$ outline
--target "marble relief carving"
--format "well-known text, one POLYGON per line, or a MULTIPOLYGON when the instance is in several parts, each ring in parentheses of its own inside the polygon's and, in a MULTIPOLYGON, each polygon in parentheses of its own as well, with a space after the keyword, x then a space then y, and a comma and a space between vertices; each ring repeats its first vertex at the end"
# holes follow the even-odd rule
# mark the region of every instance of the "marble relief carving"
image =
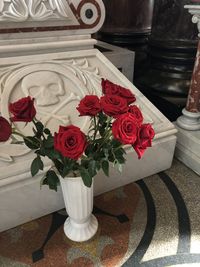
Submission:
POLYGON ((33 31, 66 30, 86 29, 99 28, 102 26, 104 19, 105 14, 103 4, 101 0, 32 0, 0 0, 0 33, 30 32, 33 31), (17 23, 13 29, 13 22, 17 23), (22 22, 26 22, 26 25, 22 24, 22 22), (43 21, 46 24, 42 24, 43 21))
POLYGON ((55 19, 70 19, 69 14, 70 16, 70 8, 68 2, 65 0, 48 0, 50 1, 42 0, 31 0, 27 1, 23 0, 1 0, 0 7, 0 20, 5 21, 15 21, 17 22, 29 20, 40 21, 55 19))
POLYGON ((35 99, 35 102, 37 106, 46 106, 58 103, 59 101, 59 96, 62 96, 64 93, 64 86, 62 78, 56 73, 55 72, 45 71, 41 71, 39 72, 35 72, 28 75, 24 77, 21 84, 22 88, 22 92, 23 91, 25 95, 29 95, 35 99))
MULTIPOLYGON (((88 118, 80 119, 76 111, 76 107, 81 98, 86 94, 100 94, 101 80, 98 69, 90 67, 87 59, 81 60, 63 60, 47 62, 30 63, 26 63, 7 67, 0 70, 0 101, 1 103, 0 112, 4 117, 9 118, 10 116, 8 109, 9 102, 15 101, 20 98, 29 95, 35 98, 35 105, 37 112, 37 118, 41 119, 44 124, 50 128, 53 132, 57 129, 59 125, 67 125, 73 123, 75 123, 83 129, 87 129, 89 123, 88 118)), ((29 152, 29 151, 25 146, 18 144, 12 145, 10 140, 4 144, 0 144, 0 161, 11 162, 13 157, 20 156, 29 152), (14 145, 16 149, 12 149, 14 145)), ((32 125, 28 125, 24 128, 24 123, 16 123, 15 125, 19 131, 22 130, 28 135, 31 130, 32 125)))

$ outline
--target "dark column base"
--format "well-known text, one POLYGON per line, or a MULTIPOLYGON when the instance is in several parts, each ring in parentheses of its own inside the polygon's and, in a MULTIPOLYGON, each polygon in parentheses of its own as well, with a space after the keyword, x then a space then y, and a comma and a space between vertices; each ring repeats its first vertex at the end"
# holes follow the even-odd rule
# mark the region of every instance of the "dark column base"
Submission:
POLYGON ((114 44, 115 45, 130 47, 136 45, 146 44, 148 40, 148 35, 149 37, 150 32, 141 32, 135 33, 137 32, 117 33, 101 31, 100 33, 100 37, 103 41, 114 44))
POLYGON ((149 55, 148 60, 143 70, 138 77, 135 77, 135 84, 144 94, 148 90, 151 94, 159 96, 164 98, 175 104, 181 106, 185 106, 185 104, 191 80, 192 72, 194 65, 195 58, 197 46, 197 41, 191 41, 185 42, 175 41, 167 42, 150 40, 149 45, 149 55))

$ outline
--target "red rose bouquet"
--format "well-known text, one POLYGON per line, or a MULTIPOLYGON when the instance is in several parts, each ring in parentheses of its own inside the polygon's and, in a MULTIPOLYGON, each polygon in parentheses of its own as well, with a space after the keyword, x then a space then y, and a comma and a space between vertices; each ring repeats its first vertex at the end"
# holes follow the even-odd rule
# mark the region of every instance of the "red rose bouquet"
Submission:
POLYGON ((80 116, 89 116, 91 123, 88 133, 83 133, 80 128, 73 125, 64 125, 60 126, 58 132, 52 134, 49 129, 44 126, 42 122, 37 120, 35 116, 37 115, 34 105, 34 99, 28 96, 17 101, 9 104, 9 110, 12 115, 10 119, 11 123, 4 118, 0 116, 0 142, 4 142, 16 135, 23 137, 23 143, 29 148, 33 150, 36 156, 31 165, 31 173, 34 177, 38 172, 44 168, 43 157, 47 157, 53 162, 52 166, 45 174, 42 180, 42 184, 47 184, 52 189, 56 190, 59 183, 58 175, 65 177, 70 175, 81 176, 85 185, 89 187, 91 186, 93 178, 101 168, 108 177, 109 175, 109 162, 117 166, 121 171, 121 165, 125 163, 125 154, 124 145, 131 145, 140 159, 147 148, 151 146, 155 134, 151 124, 143 124, 143 116, 139 108, 133 104, 136 99, 133 93, 129 90, 113 83, 107 80, 102 79, 102 98, 95 95, 86 95, 80 102, 77 108, 80 116), (33 136, 26 136, 13 127, 12 122, 33 122, 33 136))

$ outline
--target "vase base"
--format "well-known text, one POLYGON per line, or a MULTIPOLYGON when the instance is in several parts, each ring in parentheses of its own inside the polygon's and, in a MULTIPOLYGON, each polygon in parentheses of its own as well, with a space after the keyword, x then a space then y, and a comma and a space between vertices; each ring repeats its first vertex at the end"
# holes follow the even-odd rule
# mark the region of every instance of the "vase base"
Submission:
POLYGON ((98 222, 95 216, 92 214, 88 221, 82 224, 79 224, 73 221, 70 217, 68 218, 67 219, 64 224, 64 231, 66 236, 71 240, 77 242, 82 242, 86 241, 90 239, 96 234, 98 227, 98 222))

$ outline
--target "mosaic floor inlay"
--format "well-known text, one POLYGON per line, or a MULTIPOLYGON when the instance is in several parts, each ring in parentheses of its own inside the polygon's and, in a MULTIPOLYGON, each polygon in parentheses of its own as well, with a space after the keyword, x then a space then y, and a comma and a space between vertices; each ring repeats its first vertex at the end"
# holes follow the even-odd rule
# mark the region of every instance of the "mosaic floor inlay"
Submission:
POLYGON ((62 226, 66 218, 65 212, 60 211, 7 231, 0 233, 0 267, 49 267, 53 266, 60 267, 121 267, 119 266, 127 267, 151 267, 178 266, 186 267, 200 266, 200 177, 194 173, 181 163, 175 160, 171 169, 144 179, 102 195, 95 198, 95 204, 94 211, 99 222, 99 229, 95 237, 91 240, 87 242, 79 243, 72 242, 65 237, 62 226))

